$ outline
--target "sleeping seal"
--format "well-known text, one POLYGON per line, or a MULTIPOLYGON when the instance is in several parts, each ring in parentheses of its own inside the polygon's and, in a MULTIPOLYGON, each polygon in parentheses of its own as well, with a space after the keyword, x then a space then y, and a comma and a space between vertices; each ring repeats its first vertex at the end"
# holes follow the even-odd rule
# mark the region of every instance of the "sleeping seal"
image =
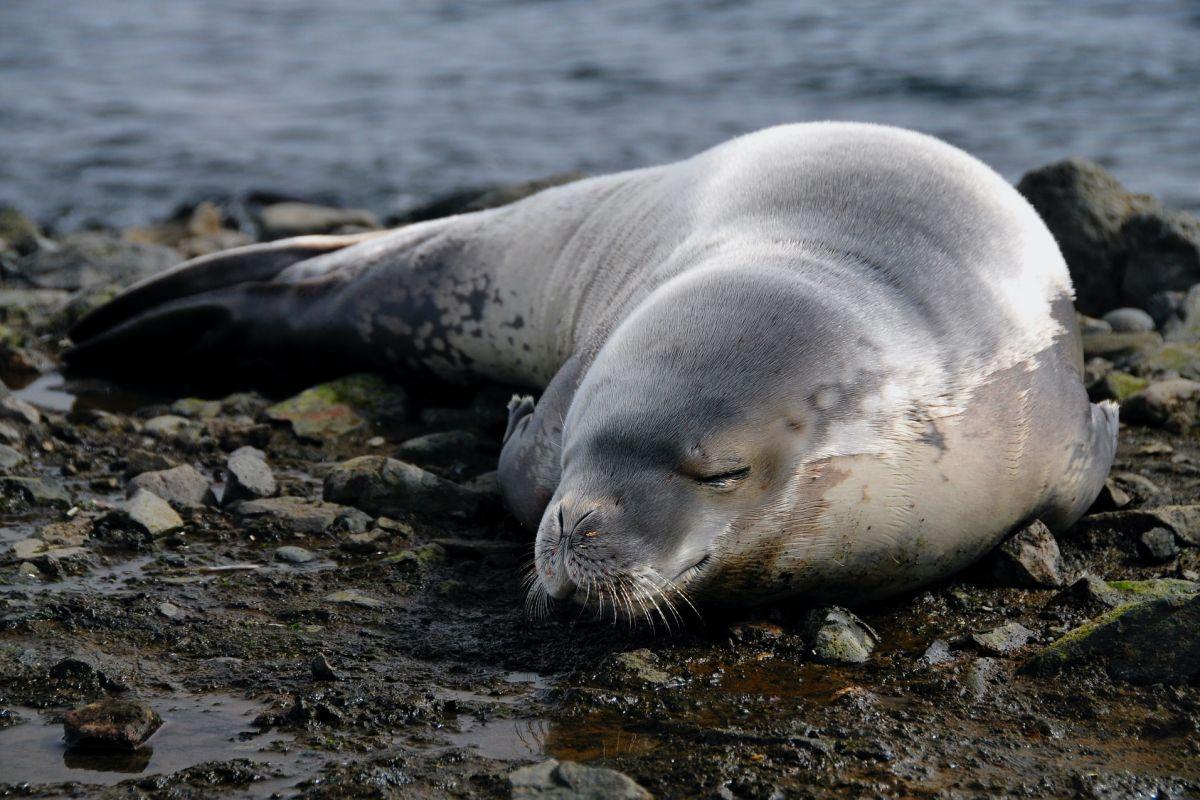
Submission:
POLYGON ((203 257, 136 286, 78 323, 71 364, 108 368, 137 350, 155 349, 191 363, 303 362, 318 358, 430 373, 451 381, 488 379, 542 388, 540 400, 514 399, 500 463, 502 493, 516 517, 536 531, 534 594, 645 616, 689 599, 746 604, 792 595, 861 601, 918 586, 966 567, 1016 527, 1037 518, 1056 530, 1073 523, 1097 496, 1115 454, 1117 407, 1090 405, 1081 381, 1082 360, 1067 269, 1051 235, 1019 193, 983 164, 939 140, 905 130, 862 124, 822 123, 780 126, 737 138, 679 163, 599 177, 544 191, 514 205, 357 237, 304 237, 203 257))

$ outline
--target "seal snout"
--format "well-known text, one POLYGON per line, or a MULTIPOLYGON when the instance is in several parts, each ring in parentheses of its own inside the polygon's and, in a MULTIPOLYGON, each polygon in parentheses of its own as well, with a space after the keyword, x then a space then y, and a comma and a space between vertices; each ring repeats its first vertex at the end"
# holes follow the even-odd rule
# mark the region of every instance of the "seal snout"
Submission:
POLYGON ((562 500, 547 514, 548 526, 544 520, 537 550, 537 567, 540 579, 548 594, 556 600, 569 600, 582 588, 586 590, 610 571, 607 566, 608 555, 599 544, 602 528, 607 515, 601 505, 562 500))

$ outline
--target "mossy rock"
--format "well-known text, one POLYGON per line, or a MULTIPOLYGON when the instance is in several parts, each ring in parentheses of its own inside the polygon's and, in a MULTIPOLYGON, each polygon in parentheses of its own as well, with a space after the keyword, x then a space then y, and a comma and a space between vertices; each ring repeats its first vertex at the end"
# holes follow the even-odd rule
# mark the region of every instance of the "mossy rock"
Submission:
POLYGON ((1122 371, 1112 371, 1103 380, 1103 394, 1106 399, 1111 399, 1122 402, 1127 398, 1148 387, 1149 381, 1122 371))
POLYGON ((1167 373, 1177 373, 1182 377, 1194 380, 1200 379, 1200 343, 1168 343, 1146 358, 1140 366, 1145 371, 1158 374, 1167 373))
POLYGON ((332 438, 362 428, 370 421, 384 422, 404 417, 407 397, 402 389, 387 382, 380 376, 368 373, 358 373, 316 386, 266 409, 265 415, 276 422, 288 422, 298 437, 314 439, 332 438))
POLYGON ((416 548, 403 550, 388 556, 380 561, 385 564, 414 563, 420 566, 427 566, 445 561, 447 554, 444 548, 436 544, 431 544, 416 548))

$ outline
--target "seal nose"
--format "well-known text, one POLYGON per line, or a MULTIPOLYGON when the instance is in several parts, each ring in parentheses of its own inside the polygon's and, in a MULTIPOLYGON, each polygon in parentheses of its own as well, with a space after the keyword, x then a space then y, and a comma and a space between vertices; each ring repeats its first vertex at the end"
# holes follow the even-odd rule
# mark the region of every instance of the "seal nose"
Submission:
POLYGON ((548 545, 542 549, 543 561, 540 567, 542 582, 550 596, 557 600, 563 600, 574 596, 578 588, 582 566, 575 551, 581 544, 599 535, 598 526, 601 520, 600 509, 594 506, 583 506, 563 500, 553 511, 553 524, 548 533, 548 545))

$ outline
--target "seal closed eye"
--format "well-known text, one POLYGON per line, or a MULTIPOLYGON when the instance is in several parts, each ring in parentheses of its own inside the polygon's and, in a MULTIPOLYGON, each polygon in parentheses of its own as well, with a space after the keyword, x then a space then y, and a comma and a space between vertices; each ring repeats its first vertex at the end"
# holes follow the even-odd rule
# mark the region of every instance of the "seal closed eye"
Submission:
POLYGON ((1032 208, 995 173, 963 152, 922 134, 874 125, 818 123, 775 127, 732 140, 685 161, 585 180, 545 191, 510 206, 358 237, 306 237, 204 257, 135 287, 79 322, 67 360, 76 368, 113 371, 133 352, 185 353, 190 366, 365 364, 454 381, 493 380, 529 386, 541 394, 513 402, 500 463, 502 493, 516 517, 536 531, 533 602, 547 596, 663 621, 690 602, 751 603, 792 595, 860 601, 920 586, 971 564, 1014 528, 1037 517, 1055 530, 1073 523, 1097 495, 1114 457, 1117 407, 1090 404, 1082 385, 1081 351, 1067 270, 1054 241, 1032 208))

